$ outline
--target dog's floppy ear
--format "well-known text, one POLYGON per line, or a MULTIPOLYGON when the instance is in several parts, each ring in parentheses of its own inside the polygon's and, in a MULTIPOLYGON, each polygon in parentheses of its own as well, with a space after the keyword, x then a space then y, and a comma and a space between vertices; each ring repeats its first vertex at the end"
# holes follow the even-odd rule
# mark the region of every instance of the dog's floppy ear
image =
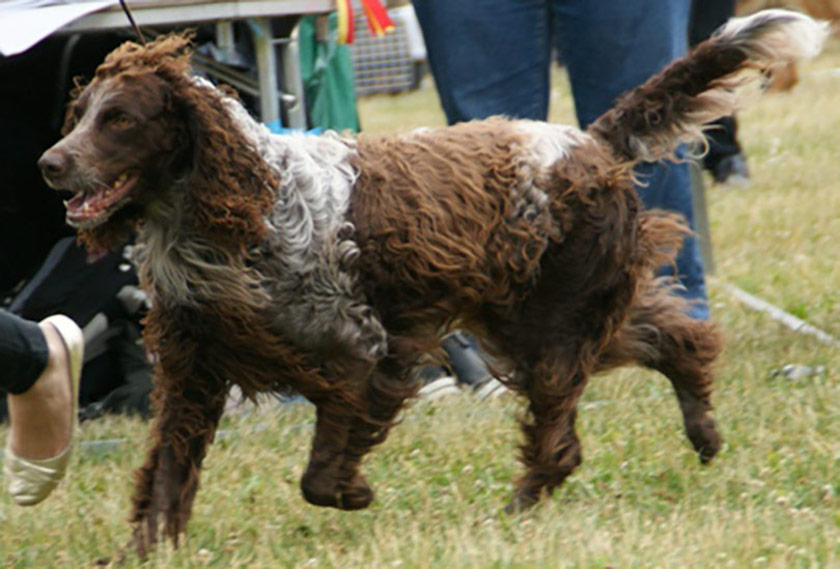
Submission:
POLYGON ((211 234, 214 239, 244 247, 263 239, 267 231, 263 217, 272 206, 277 182, 275 174, 240 130, 230 115, 222 94, 211 85, 183 76, 173 91, 175 102, 186 121, 190 149, 187 158, 187 213, 194 218, 195 226, 211 234))
POLYGON ((73 78, 74 87, 70 90, 70 100, 66 107, 60 132, 61 136, 65 136, 71 132, 77 123, 77 110, 79 103, 79 98, 87 85, 84 77, 78 76, 73 78))
POLYGON ((269 210, 273 202, 273 189, 276 185, 275 175, 239 130, 227 110, 223 93, 206 82, 191 76, 190 64, 192 31, 163 37, 145 47, 127 43, 119 49, 142 61, 142 65, 151 69, 169 85, 169 105, 184 123, 182 147, 187 152, 178 166, 185 169, 187 188, 187 214, 193 216, 196 227, 212 235, 214 241, 245 247, 263 238, 266 231, 263 215, 269 210))

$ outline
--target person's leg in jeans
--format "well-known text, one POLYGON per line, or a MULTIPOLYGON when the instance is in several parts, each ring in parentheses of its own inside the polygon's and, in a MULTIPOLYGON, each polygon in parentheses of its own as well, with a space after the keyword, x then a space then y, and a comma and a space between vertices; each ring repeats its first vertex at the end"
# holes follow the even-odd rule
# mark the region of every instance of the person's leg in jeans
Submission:
POLYGON ((692 0, 691 7, 691 13, 688 31, 688 37, 689 45, 693 46, 710 37, 712 33, 716 30, 735 14, 735 0, 692 0))
POLYGON ((549 71, 551 54, 549 0, 414 0, 414 7, 424 35, 429 61, 444 111, 450 124, 502 114, 512 117, 545 120, 549 101, 549 71))
POLYGON ((64 475, 71 445, 75 413, 75 400, 82 361, 83 339, 81 331, 69 318, 58 316, 47 318, 39 324, 24 320, 5 311, 0 312, 0 390, 6 391, 11 427, 6 445, 5 468, 10 491, 20 505, 33 505, 44 499, 64 475))
MULTIPOLYGON (((570 77, 578 119, 583 129, 612 106, 619 95, 639 85, 670 62, 684 54, 687 48, 687 29, 690 5, 688 0, 606 0, 599 2, 584 0, 553 0, 553 35, 570 77)), ((681 213, 693 225, 694 218, 689 167, 688 163, 672 164, 645 164, 638 172, 645 183, 638 190, 647 207, 668 209, 681 213)), ((699 245, 695 238, 688 238, 677 260, 680 281, 685 287, 684 296, 698 301, 691 314, 698 318, 708 318, 704 275, 699 245)))
MULTIPOLYGON (((429 61, 441 102, 449 124, 497 115, 542 120, 547 117, 550 87, 549 76, 551 49, 548 0, 414 0, 414 7, 424 35, 429 61)), ((445 339, 443 344, 459 382, 490 396, 499 395, 504 389, 491 375, 485 361, 486 356, 475 344, 474 339, 455 334, 445 339)))

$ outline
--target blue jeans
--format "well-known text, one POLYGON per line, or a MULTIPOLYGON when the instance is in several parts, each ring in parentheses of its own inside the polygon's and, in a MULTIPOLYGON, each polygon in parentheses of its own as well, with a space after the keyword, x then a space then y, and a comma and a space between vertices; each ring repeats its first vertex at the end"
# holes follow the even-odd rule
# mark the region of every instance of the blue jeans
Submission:
MULTIPOLYGON (((640 84, 686 51, 690 0, 414 0, 414 6, 424 34, 429 60, 444 111, 450 123, 502 114, 510 117, 546 120, 550 93, 550 65, 554 49, 568 70, 579 124, 584 128, 609 108, 620 94, 640 84)), ((689 164, 657 164, 644 164, 638 171, 645 183, 637 189, 646 206, 678 211, 694 226, 689 164)), ((677 268, 684 296, 699 301, 692 308, 692 315, 698 318, 708 318, 704 272, 696 238, 688 238, 677 260, 677 268)))

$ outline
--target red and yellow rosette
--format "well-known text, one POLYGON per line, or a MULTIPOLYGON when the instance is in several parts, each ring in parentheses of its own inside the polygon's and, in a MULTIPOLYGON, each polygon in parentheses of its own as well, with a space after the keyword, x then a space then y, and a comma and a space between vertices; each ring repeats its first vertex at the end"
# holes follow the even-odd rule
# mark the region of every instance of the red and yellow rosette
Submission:
MULTIPOLYGON (((394 24, 383 5, 377 0, 360 0, 365 14, 370 32, 372 36, 381 37, 394 28, 394 24)), ((336 5, 338 20, 338 43, 346 44, 354 42, 354 21, 352 4, 352 0, 336 0, 336 5)))

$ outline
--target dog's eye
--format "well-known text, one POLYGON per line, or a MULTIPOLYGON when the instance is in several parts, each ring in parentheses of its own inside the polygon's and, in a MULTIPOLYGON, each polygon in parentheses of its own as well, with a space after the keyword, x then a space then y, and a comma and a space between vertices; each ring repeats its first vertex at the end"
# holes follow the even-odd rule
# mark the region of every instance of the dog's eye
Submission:
POLYGON ((125 130, 133 127, 136 123, 135 119, 128 114, 118 111, 114 111, 105 114, 105 121, 108 126, 116 130, 125 130))

